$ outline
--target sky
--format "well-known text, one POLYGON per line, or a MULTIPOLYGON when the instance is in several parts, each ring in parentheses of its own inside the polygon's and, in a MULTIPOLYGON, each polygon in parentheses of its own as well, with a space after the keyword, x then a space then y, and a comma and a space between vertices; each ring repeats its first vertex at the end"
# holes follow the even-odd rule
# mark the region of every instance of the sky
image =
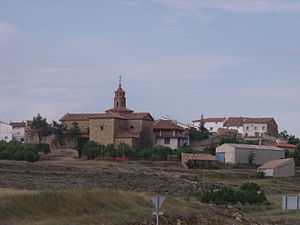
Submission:
POLYGON ((5 122, 27 120, 39 113, 50 121, 57 120, 66 113, 95 113, 103 112, 113 106, 113 96, 118 84, 118 76, 122 74, 122 84, 127 96, 127 107, 138 112, 149 112, 157 119, 164 115, 187 123, 200 118, 201 113, 206 117, 243 116, 256 117, 274 117, 279 125, 279 131, 285 130, 300 137, 300 0, 97 0, 0 0, 0 119, 5 122))

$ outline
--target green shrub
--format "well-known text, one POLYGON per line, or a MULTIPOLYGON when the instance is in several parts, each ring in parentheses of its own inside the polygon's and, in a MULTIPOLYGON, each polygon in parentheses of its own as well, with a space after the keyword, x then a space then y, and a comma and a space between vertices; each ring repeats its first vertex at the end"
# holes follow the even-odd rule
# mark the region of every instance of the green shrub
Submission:
POLYGON ((39 160, 38 150, 37 150, 36 146, 32 145, 26 145, 13 141, 8 143, 0 142, 0 159, 13 160, 18 160, 22 161, 23 160, 31 162, 35 162, 39 160))
POLYGON ((191 148, 187 146, 183 146, 185 147, 181 147, 172 151, 172 154, 177 155, 177 159, 180 160, 181 160, 181 153, 197 153, 197 151, 195 151, 191 148))
POLYGON ((83 147, 82 154, 83 152, 83 155, 87 156, 88 159, 94 159, 99 156, 100 156, 102 152, 104 149, 104 145, 99 144, 93 141, 88 141, 83 147))
POLYGON ((233 188, 229 187, 224 187, 217 189, 213 189, 205 191, 204 191, 200 194, 200 198, 201 202, 205 202, 207 203, 211 202, 217 204, 224 204, 226 203, 237 204, 239 201, 237 194, 237 193, 233 188))
POLYGON ((42 152, 46 154, 50 153, 51 152, 49 144, 45 143, 39 143, 37 144, 32 144, 32 148, 36 151, 38 152, 42 152))
POLYGON ((260 186, 258 184, 254 183, 243 183, 239 189, 240 190, 234 190, 233 188, 227 187, 223 187, 216 189, 205 190, 197 193, 197 195, 200 201, 205 202, 209 202, 217 204, 226 204, 224 203, 235 204, 240 203, 244 204, 248 203, 249 204, 259 204, 265 202, 266 200, 265 194, 260 190, 260 186))
POLYGON ((261 179, 265 178, 265 172, 261 171, 259 171, 256 173, 256 177, 261 179))

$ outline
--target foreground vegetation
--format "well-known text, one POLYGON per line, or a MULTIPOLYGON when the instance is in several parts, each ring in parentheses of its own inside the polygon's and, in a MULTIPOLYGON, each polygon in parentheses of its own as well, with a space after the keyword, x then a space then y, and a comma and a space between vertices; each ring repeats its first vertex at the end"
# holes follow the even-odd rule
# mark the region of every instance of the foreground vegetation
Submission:
MULTIPOLYGON (((95 224, 130 224, 136 222, 143 223, 156 220, 152 214, 154 208, 150 199, 150 195, 143 193, 102 190, 80 190, 31 192, 8 190, 4 190, 2 194, 0 188, 0 216, 2 224, 44 225, 95 224)), ((176 221, 176 218, 186 218, 200 216, 200 215, 206 218, 218 225, 231 224, 232 218, 216 213, 216 209, 200 205, 195 199, 183 197, 172 197, 168 196, 162 208, 165 213, 164 215, 165 221, 176 221)), ((174 224, 172 223, 164 222, 163 224, 174 224)), ((235 224, 242 224, 238 222, 235 224)))
POLYGON ((181 159, 181 153, 192 153, 195 151, 190 148, 186 147, 179 148, 173 151, 171 148, 162 146, 157 146, 150 148, 137 149, 133 148, 126 144, 121 144, 115 145, 111 144, 107 145, 100 144, 93 141, 88 141, 81 147, 83 148, 78 150, 83 152, 81 153, 86 156, 88 159, 92 159, 104 157, 127 157, 133 159, 156 160, 168 160, 172 155, 176 159, 181 159))
POLYGON ((34 162, 38 161, 40 157, 38 152, 49 153, 50 153, 50 149, 48 144, 41 144, 43 143, 37 144, 22 144, 18 142, 12 141, 10 142, 0 141, 0 159, 13 160, 23 161, 34 162))
POLYGON ((236 190, 230 187, 226 187, 226 186, 218 188, 212 188, 208 190, 204 190, 197 193, 198 195, 198 199, 203 202, 219 204, 234 204, 241 203, 242 205, 249 204, 251 205, 256 204, 260 204, 264 202, 267 200, 264 193, 258 184, 251 182, 246 182, 248 183, 243 183, 240 188, 236 190))

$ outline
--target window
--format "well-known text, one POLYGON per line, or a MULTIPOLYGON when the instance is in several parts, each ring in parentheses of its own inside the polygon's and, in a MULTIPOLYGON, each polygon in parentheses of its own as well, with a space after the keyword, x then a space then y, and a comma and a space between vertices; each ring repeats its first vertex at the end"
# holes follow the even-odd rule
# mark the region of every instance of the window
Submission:
POLYGON ((263 125, 262 130, 265 130, 265 127, 263 125))
POLYGON ((102 126, 99 128, 102 130, 104 130, 104 127, 102 126))
POLYGON ((134 127, 132 126, 129 128, 134 129, 134 127))
POLYGON ((247 125, 246 130, 249 130, 249 127, 247 125))
POLYGON ((257 130, 257 127, 255 125, 254 130, 257 130))
POLYGON ((213 131, 213 127, 210 127, 210 131, 213 131))
POLYGON ((260 137, 260 133, 259 132, 255 132, 255 137, 260 137))
POLYGON ((245 133, 245 137, 247 138, 248 137, 248 133, 245 133))
POLYGON ((165 138, 164 140, 164 144, 170 144, 170 138, 165 138))

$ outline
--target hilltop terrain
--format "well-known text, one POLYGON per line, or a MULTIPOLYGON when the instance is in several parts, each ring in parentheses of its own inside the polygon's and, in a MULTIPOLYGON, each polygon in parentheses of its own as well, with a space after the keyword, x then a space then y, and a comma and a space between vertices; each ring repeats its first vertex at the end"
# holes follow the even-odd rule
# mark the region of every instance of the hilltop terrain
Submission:
MULTIPOLYGON (((25 219, 24 224, 59 224, 68 224, 67 221, 59 219, 61 214, 67 213, 69 215, 76 214, 69 207, 84 211, 79 215, 70 216, 75 220, 71 224, 86 224, 80 220, 90 214, 91 219, 88 224, 106 224, 105 222, 97 223, 115 211, 114 207, 120 207, 118 215, 122 217, 123 212, 122 208, 123 200, 135 195, 142 199, 143 210, 136 202, 131 203, 130 210, 141 213, 141 218, 137 220, 131 220, 136 216, 127 216, 123 224, 140 224, 141 220, 145 224, 152 219, 151 213, 152 207, 149 197, 154 194, 159 194, 167 196, 165 214, 162 220, 169 224, 178 219, 186 222, 181 224, 226 224, 225 221, 232 221, 236 224, 251 224, 268 222, 268 224, 282 224, 284 219, 283 213, 280 209, 280 202, 281 194, 299 193, 300 177, 276 179, 261 179, 255 178, 256 171, 245 168, 227 168, 215 170, 188 170, 184 168, 176 161, 165 162, 153 161, 132 161, 121 163, 111 160, 88 160, 76 158, 76 151, 66 149, 64 150, 55 150, 49 155, 43 155, 40 161, 35 163, 8 161, 0 161, 0 172, 1 176, 0 185, 0 198, 10 202, 10 197, 15 195, 13 203, 0 205, 0 218, 6 218, 4 224, 17 224, 25 219), (259 183, 268 196, 270 203, 262 206, 236 206, 242 213, 232 208, 222 207, 203 205, 196 200, 193 193, 204 187, 218 187, 223 185, 237 187, 242 183, 249 181, 259 183), (111 212, 102 213, 102 217, 95 212, 91 213, 89 207, 97 208, 97 201, 91 206, 87 205, 86 213, 75 197, 76 196, 83 202, 93 197, 96 193, 100 193, 98 197, 102 199, 101 194, 108 192, 112 193, 107 196, 121 195, 118 199, 105 199, 113 207, 111 212), (29 202, 37 196, 45 196, 44 201, 36 204, 48 204, 61 204, 51 198, 58 200, 66 195, 70 197, 70 204, 60 208, 50 209, 45 209, 45 212, 39 212, 35 215, 35 208, 25 206, 19 206, 20 199, 26 198, 29 202), (41 218, 47 215, 47 210, 53 211, 58 220, 50 219, 39 219, 40 223, 32 218, 41 218), (221 212, 228 212, 224 218, 224 223, 220 223, 221 212), (20 207, 20 214, 12 215, 13 209, 20 207), (32 211, 28 214, 21 212, 23 207, 32 211), (243 217, 243 212, 248 218, 243 217), (174 205, 172 201, 179 203, 174 205), (89 198, 87 193, 91 194, 89 198)), ((290 220, 292 225, 296 214, 291 212, 290 220)), ((121 219, 117 222, 112 221, 107 224, 120 224, 121 219)))

